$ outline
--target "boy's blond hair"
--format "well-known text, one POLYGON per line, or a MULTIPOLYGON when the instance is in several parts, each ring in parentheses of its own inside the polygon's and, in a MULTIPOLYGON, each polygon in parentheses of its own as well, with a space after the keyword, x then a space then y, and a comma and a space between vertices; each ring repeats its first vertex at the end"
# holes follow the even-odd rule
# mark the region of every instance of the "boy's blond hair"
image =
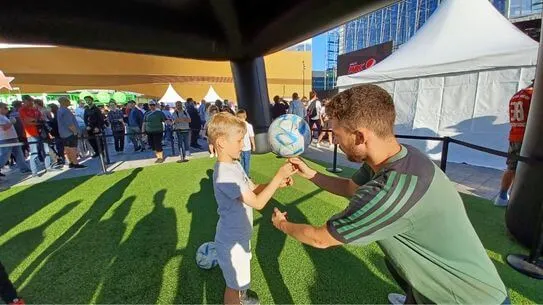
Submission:
POLYGON ((219 137, 224 136, 240 134, 246 134, 246 125, 244 121, 233 115, 227 112, 222 112, 213 116, 207 127, 207 134, 210 142, 214 144, 219 137))

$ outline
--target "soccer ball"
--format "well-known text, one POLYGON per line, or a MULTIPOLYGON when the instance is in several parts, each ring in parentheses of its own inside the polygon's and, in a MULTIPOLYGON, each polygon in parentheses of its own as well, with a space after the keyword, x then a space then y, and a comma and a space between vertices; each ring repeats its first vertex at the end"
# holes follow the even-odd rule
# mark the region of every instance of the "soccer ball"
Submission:
POLYGON ((201 245, 198 249, 196 253, 196 262, 199 267, 203 269, 210 269, 218 265, 217 253, 214 242, 206 242, 201 245))
POLYGON ((309 126, 305 120, 299 116, 292 114, 286 114, 278 117, 272 122, 268 130, 268 139, 272 152, 283 157, 293 157, 302 154, 306 148, 311 144, 311 131, 309 126))

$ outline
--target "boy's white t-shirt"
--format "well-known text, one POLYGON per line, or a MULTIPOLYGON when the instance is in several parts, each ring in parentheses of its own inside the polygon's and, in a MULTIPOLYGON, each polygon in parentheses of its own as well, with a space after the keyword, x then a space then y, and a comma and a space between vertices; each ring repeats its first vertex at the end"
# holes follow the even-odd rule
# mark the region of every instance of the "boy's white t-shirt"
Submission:
POLYGON ((250 137, 254 137, 255 136, 254 131, 252 124, 245 122, 246 123, 247 131, 244 137, 243 142, 243 147, 242 151, 251 151, 252 149, 250 139, 250 137))
POLYGON ((219 215, 219 219, 216 230, 215 241, 227 244, 238 241, 247 241, 251 239, 253 227, 253 208, 243 203, 241 197, 242 193, 253 190, 254 185, 247 175, 238 160, 231 163, 221 162, 217 162, 214 167, 213 180, 214 192, 218 207, 217 211, 219 215))

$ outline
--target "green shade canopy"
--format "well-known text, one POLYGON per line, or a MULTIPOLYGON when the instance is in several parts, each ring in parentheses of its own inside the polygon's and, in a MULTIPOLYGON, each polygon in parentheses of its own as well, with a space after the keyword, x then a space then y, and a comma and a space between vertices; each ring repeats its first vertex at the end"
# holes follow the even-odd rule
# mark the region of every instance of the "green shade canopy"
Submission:
POLYGON ((125 104, 127 99, 126 94, 122 92, 115 92, 113 95, 113 99, 119 104, 125 104))
POLYGON ((100 91, 96 96, 96 99, 101 103, 105 104, 109 103, 109 102, 111 98, 110 94, 104 91, 100 91))

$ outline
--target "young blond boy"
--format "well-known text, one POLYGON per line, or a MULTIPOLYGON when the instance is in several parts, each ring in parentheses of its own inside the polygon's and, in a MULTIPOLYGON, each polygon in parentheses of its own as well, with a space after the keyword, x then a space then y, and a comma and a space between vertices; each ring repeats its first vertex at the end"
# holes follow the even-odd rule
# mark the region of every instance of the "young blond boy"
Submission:
POLYGON ((246 293, 250 286, 250 270, 251 250, 250 243, 252 232, 253 208, 260 210, 266 205, 278 188, 291 185, 293 181, 291 177, 297 170, 288 162, 280 168, 270 182, 266 184, 256 185, 251 181, 238 161, 244 144, 243 140, 246 133, 246 125, 244 121, 229 113, 219 113, 212 118, 208 125, 208 134, 209 140, 214 146, 217 153, 217 161, 214 168, 213 180, 215 197, 217 201, 219 218, 216 231, 215 242, 219 264, 222 270, 226 285, 224 300, 224 304, 250 304, 259 303, 256 299, 248 297, 246 293))

